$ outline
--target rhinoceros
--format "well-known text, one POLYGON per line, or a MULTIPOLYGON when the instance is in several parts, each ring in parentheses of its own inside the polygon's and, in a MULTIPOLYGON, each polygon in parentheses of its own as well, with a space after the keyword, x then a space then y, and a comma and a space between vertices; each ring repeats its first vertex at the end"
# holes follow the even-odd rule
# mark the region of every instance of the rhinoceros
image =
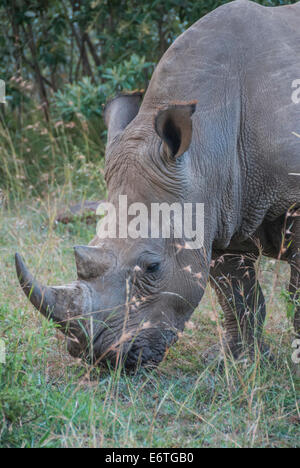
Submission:
POLYGON ((210 280, 224 313, 224 343, 226 351, 236 357, 253 348, 264 351, 262 333, 266 312, 265 300, 258 279, 256 261, 263 255, 288 262, 291 269, 289 292, 295 307, 295 333, 300 334, 299 292, 300 288, 300 139, 298 134, 300 118, 300 3, 279 7, 266 7, 244 0, 238 0, 218 8, 198 21, 175 40, 158 63, 144 97, 138 92, 120 94, 105 106, 105 120, 108 130, 105 177, 108 190, 108 201, 117 207, 121 196, 127 195, 128 204, 139 202, 148 207, 154 203, 202 203, 204 207, 204 240, 200 248, 190 248, 184 233, 181 239, 159 236, 155 238, 138 237, 94 238, 89 245, 74 247, 78 279, 70 285, 55 287, 42 286, 29 272, 20 255, 16 255, 17 274, 23 290, 35 307, 46 317, 58 323, 68 342, 68 350, 72 356, 85 358, 94 363, 119 363, 129 368, 144 365, 154 366, 160 363, 169 347, 175 342, 202 298, 206 285, 210 280))

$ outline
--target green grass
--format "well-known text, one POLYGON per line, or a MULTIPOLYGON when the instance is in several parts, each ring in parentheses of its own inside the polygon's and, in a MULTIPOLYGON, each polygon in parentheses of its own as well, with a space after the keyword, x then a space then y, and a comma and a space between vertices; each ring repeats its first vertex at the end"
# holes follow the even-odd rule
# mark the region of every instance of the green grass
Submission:
MULTIPOLYGON (((275 365, 259 361, 237 364, 227 361, 224 371, 219 371, 215 365, 206 366, 200 355, 209 346, 218 341, 217 307, 214 296, 209 288, 189 327, 158 369, 150 372, 142 371, 135 375, 126 375, 118 370, 90 369, 80 362, 69 357, 66 351, 64 338, 54 325, 40 317, 22 293, 15 274, 13 256, 16 250, 23 253, 30 268, 42 281, 57 284, 74 279, 76 270, 71 245, 88 242, 93 236, 95 227, 76 222, 72 225, 54 227, 55 207, 62 202, 27 199, 12 209, 0 208, 0 337, 5 341, 7 349, 7 365, 0 365, 0 447, 7 447, 224 447, 299 447, 299 384, 291 360, 291 326, 287 319, 281 291, 288 278, 288 271, 285 265, 280 266, 267 326, 267 337, 277 358, 275 365)), ((272 294, 274 276, 277 265, 273 262, 263 262, 261 273, 264 289, 268 297, 272 294)))

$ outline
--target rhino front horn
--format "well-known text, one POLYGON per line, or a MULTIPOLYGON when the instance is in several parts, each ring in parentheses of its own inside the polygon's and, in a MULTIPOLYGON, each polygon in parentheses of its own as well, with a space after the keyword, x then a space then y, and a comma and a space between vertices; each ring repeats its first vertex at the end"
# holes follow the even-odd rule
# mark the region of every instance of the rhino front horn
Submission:
POLYGON ((53 318, 53 311, 55 307, 55 298, 53 293, 50 288, 42 286, 34 279, 32 275, 28 270, 22 259, 22 257, 17 253, 15 257, 17 275, 21 286, 25 294, 31 302, 45 317, 49 318, 53 318))
POLYGON ((67 333, 70 323, 70 319, 80 316, 91 307, 87 307, 90 303, 89 293, 83 285, 77 282, 67 286, 55 287, 47 287, 40 284, 32 275, 27 268, 20 255, 16 254, 15 258, 17 275, 21 286, 25 294, 36 309, 40 311, 46 318, 51 319, 60 324, 63 331, 67 333))

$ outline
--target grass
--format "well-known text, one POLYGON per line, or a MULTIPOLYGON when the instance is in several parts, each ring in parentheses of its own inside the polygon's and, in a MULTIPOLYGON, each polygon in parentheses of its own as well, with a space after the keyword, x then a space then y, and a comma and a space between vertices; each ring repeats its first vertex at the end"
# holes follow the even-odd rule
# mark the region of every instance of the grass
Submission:
MULTIPOLYGON (((49 221, 54 215, 55 199, 50 203, 29 200, 11 210, 1 208, 0 249, 1 263, 0 304, 1 336, 5 341, 7 349, 7 365, 0 365, 0 446, 5 447, 201 447, 292 447, 299 446, 299 384, 290 360, 291 327, 286 318, 285 307, 281 294, 283 284, 287 279, 287 268, 282 264, 267 327, 267 334, 277 358, 276 364, 257 361, 238 364, 228 361, 224 371, 220 372, 213 364, 207 367, 201 358, 201 352, 218 340, 215 299, 209 287, 204 299, 180 341, 171 350, 168 356, 158 369, 150 372, 142 371, 136 375, 126 375, 117 370, 94 369, 91 373, 84 364, 69 357, 66 351, 64 338, 56 328, 37 314, 20 290, 14 270, 13 255, 16 250, 23 252, 29 265, 42 281, 57 284, 72 280, 75 274, 75 267, 71 245, 78 243, 87 243, 94 235, 94 227, 77 222, 72 225, 54 227, 49 221)), ((273 275, 277 267, 274 262, 264 262, 261 273, 265 291, 270 297, 273 275)))
MULTIPOLYGON (((286 314, 286 305, 282 292, 288 280, 288 268, 273 261, 263 261, 260 272, 262 284, 267 298, 272 299, 269 306, 266 334, 276 358, 275 363, 260 361, 237 363, 227 360, 223 371, 218 370, 216 363, 206 366, 201 356, 203 351, 219 339, 219 311, 214 294, 208 286, 202 302, 178 343, 173 347, 159 368, 150 372, 142 371, 135 375, 126 375, 118 370, 90 369, 67 354, 64 338, 56 327, 37 314, 20 289, 14 269, 14 253, 18 251, 24 254, 28 266, 44 283, 59 284, 74 280, 75 266, 72 245, 89 243, 96 229, 78 221, 68 225, 55 225, 54 220, 57 212, 72 200, 77 201, 87 198, 101 199, 104 192, 102 164, 95 146, 83 128, 82 144, 79 140, 80 133, 61 129, 59 134, 53 126, 46 134, 41 127, 38 135, 30 128, 19 136, 10 129, 2 128, 0 162, 2 181, 2 205, 0 200, 0 339, 4 340, 7 352, 6 365, 0 364, 0 447, 294 447, 299 446, 300 424, 300 394, 299 371, 291 362, 292 328, 286 314), (47 153, 49 160, 45 162, 42 156, 47 153), (30 151, 23 151, 25 142, 30 151)), ((38 120, 37 114, 32 119, 27 125, 35 125, 38 120)))

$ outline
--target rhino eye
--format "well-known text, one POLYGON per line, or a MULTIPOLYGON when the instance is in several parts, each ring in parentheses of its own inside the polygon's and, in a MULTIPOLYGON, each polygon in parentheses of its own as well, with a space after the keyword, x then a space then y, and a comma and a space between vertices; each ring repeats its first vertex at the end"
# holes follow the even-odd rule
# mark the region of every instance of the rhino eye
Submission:
POLYGON ((149 273, 155 273, 159 270, 160 266, 160 263, 158 262, 154 263, 153 263, 147 266, 146 272, 149 273))

